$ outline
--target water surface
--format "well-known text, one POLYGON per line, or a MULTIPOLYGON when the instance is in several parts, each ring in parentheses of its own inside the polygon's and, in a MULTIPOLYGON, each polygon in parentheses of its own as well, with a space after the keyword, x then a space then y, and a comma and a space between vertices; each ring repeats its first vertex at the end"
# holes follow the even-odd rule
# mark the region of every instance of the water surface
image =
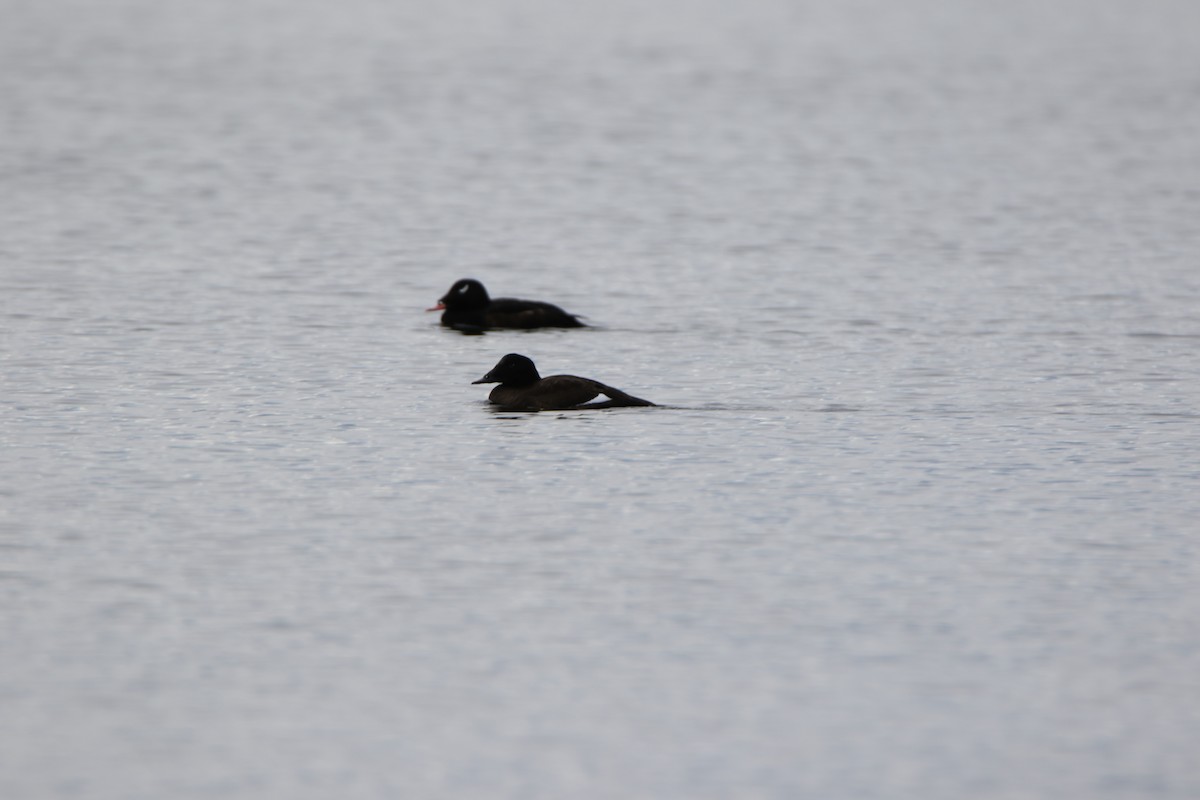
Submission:
POLYGON ((9 2, 0 39, 0 323, 4 380, 0 412, 0 795, 17 798, 369 797, 608 798, 1190 798, 1200 795, 1200 599, 1195 538, 1200 511, 1200 271, 1200 55, 1195 4, 1180 2, 937 2, 552 3, 212 2, 202 4, 9 2), (531 355, 543 372, 588 375, 666 406, 584 413, 495 414, 473 381, 509 351, 531 355), (588 318, 588 330, 458 336, 421 310, 468 274, 499 294, 551 300, 588 318))

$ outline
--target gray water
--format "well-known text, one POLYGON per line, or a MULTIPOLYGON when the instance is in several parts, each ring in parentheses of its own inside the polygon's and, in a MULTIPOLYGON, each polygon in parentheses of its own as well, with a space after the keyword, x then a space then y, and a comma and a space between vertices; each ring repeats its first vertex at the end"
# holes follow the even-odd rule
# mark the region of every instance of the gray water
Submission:
POLYGON ((3 0, 0 30, 0 358, 0 797, 9 798, 1184 798, 1200 797, 1200 358, 1200 6, 1190 0, 588 2, 3 0), (531 355, 544 372, 591 376, 665 406, 593 412, 495 413, 474 381, 508 351, 531 355), (480 277, 495 294, 550 300, 587 317, 590 329, 459 336, 422 311, 461 276, 480 277))

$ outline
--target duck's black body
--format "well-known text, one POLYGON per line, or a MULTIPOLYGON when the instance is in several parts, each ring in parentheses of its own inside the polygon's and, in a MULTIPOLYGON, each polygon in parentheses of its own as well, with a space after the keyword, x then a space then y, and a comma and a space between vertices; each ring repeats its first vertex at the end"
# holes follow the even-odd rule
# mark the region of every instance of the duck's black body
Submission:
POLYGON ((497 328, 530 329, 551 327, 562 328, 586 327, 577 317, 550 303, 509 298, 490 298, 484 286, 478 281, 471 279, 463 279, 456 282, 431 311, 442 310, 441 324, 464 332, 475 333, 497 328))
POLYGON ((655 406, 652 402, 638 398, 594 380, 570 375, 558 375, 541 378, 532 360, 519 354, 508 354, 501 359, 492 370, 473 384, 500 383, 489 394, 490 402, 508 409, 529 411, 610 408, 614 407, 655 406), (601 394, 610 399, 599 403, 589 402, 601 394))

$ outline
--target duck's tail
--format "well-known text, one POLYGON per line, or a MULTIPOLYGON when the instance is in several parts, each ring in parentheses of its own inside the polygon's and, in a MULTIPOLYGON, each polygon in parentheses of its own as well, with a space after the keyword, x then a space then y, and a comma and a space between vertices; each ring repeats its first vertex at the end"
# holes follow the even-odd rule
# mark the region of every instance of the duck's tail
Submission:
POLYGON ((655 406, 655 403, 628 394, 618 389, 601 384, 602 393, 608 397, 609 401, 598 404, 598 407, 644 407, 655 406))

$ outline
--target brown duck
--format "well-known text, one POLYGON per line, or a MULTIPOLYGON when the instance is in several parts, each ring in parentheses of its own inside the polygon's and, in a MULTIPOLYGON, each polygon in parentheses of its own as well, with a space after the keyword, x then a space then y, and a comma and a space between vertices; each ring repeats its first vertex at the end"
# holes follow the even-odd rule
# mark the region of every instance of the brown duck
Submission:
POLYGON ((498 383, 489 396, 490 402, 508 409, 533 411, 546 410, 591 409, 639 406, 655 406, 652 402, 632 396, 620 390, 591 379, 568 375, 557 375, 541 378, 532 359, 518 354, 507 354, 484 376, 473 384, 498 383), (589 402, 601 394, 610 399, 597 403, 589 402))

